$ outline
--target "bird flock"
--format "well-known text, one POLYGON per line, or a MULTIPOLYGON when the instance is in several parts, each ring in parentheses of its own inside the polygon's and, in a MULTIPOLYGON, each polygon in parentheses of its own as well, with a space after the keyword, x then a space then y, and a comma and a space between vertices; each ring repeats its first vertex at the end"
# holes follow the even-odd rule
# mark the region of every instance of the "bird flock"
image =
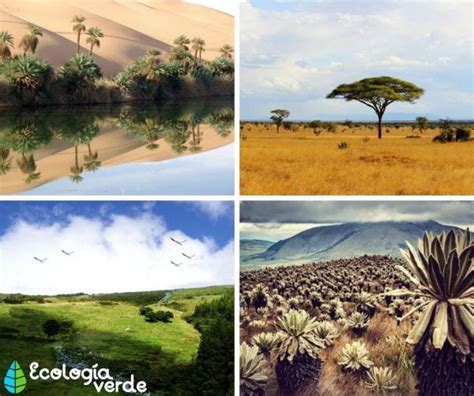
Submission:
MULTIPOLYGON (((44 263, 46 260, 47 262, 47 258, 39 258, 35 256, 34 255, 34 260, 39 261, 37 262, 44 263)), ((63 254, 69 256, 70 256, 74 253, 73 251, 69 251, 69 252, 63 249, 60 249, 63 254)))
MULTIPOLYGON (((175 243, 181 246, 187 241, 185 240, 181 240, 181 241, 172 237, 169 238, 175 243)), ((189 260, 191 260, 196 256, 194 255, 187 254, 183 252, 182 252, 181 254, 189 260)), ((184 262, 178 262, 171 260, 170 263, 175 266, 179 268, 183 263, 184 262)))
MULTIPOLYGON (((169 238, 175 243, 181 246, 183 246, 183 244, 188 240, 179 240, 172 237, 169 238)), ((181 252, 182 256, 189 260, 191 260, 196 256, 193 254, 187 254, 183 252, 181 252)), ((179 268, 184 263, 182 262, 178 262, 170 259, 170 263, 175 266, 179 268)), ((73 251, 69 251, 62 249, 59 250, 65 255, 70 256, 74 253, 73 251)), ((43 263, 47 261, 47 258, 39 258, 35 256, 34 255, 34 260, 39 261, 37 262, 43 263)))

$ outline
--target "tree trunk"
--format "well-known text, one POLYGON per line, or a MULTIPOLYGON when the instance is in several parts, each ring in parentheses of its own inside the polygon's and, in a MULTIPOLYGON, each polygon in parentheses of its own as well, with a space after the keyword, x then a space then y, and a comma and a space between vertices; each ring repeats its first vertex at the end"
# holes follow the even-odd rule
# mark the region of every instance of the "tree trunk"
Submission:
POLYGON ((277 129, 277 133, 279 133, 280 125, 278 122, 276 125, 277 129))
POLYGON ((91 43, 90 52, 91 57, 93 53, 93 51, 94 43, 91 43))
POLYGON ((383 116, 382 114, 378 114, 378 139, 381 139, 382 137, 382 116, 383 116))
POLYGON ((78 32, 77 43, 77 54, 79 54, 80 50, 80 32, 78 32))
POLYGON ((441 350, 435 350, 429 342, 429 340, 426 336, 415 348, 415 369, 418 383, 417 388, 420 396, 449 396, 453 395, 460 396, 472 396, 472 391, 474 388, 474 363, 470 356, 467 356, 464 363, 447 341, 441 350))

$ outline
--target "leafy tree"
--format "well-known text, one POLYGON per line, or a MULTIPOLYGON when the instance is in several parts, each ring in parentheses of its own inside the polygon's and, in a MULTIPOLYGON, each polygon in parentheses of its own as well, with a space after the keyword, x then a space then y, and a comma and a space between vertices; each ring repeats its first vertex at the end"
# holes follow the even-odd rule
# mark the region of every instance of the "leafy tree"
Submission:
POLYGON ((83 53, 81 53, 76 54, 61 67, 58 69, 58 78, 59 84, 63 86, 68 94, 77 97, 81 96, 83 90, 91 86, 96 80, 102 76, 101 69, 94 61, 91 55, 83 53))
POLYGON ((285 119, 289 117, 290 113, 288 110, 282 109, 276 109, 271 111, 272 116, 270 118, 276 125, 277 129, 277 133, 279 133, 279 131, 280 127, 285 119))
POLYGON ((420 130, 420 133, 422 133, 427 129, 428 125, 428 119, 425 117, 420 116, 416 118, 416 121, 418 125, 418 129, 420 130))
POLYGON ((233 60, 222 56, 217 58, 210 62, 209 61, 208 67, 213 77, 223 77, 227 76, 232 78, 234 74, 234 64, 233 60))
POLYGON ((35 54, 39 41, 39 37, 43 35, 42 31, 35 25, 29 24, 28 27, 28 33, 23 36, 19 44, 19 48, 23 50, 25 55, 28 53, 35 54))
POLYGON ((206 303, 197 306, 191 320, 195 326, 202 334, 201 341, 195 363, 193 374, 193 387, 191 390, 193 395, 228 395, 233 394, 234 374, 234 318, 233 314, 234 310, 234 299, 233 292, 229 292, 219 299, 206 303))
POLYGON ((7 73, 7 77, 11 82, 14 94, 21 100, 28 100, 32 101, 36 100, 39 94, 44 94, 48 87, 48 85, 51 81, 54 73, 52 67, 48 63, 33 56, 26 55, 12 60, 7 73))
POLYGON ((318 135, 321 133, 321 129, 324 127, 324 123, 322 121, 318 120, 312 120, 308 125, 309 127, 313 129, 313 133, 317 135, 318 135))
POLYGON ((100 28, 96 27, 92 27, 87 30, 86 35, 88 36, 86 40, 87 43, 90 44, 90 56, 91 54, 92 56, 94 47, 96 47, 100 48, 101 43, 100 39, 104 37, 104 34, 100 28))
POLYGON ((80 52, 80 43, 81 33, 86 31, 86 27, 84 23, 86 19, 84 16, 80 15, 75 15, 72 21, 74 23, 73 30, 73 31, 77 33, 77 48, 76 53, 79 54, 80 52))
POLYGON ((36 172, 37 168, 36 162, 34 158, 34 154, 28 154, 22 153, 22 157, 18 160, 17 159, 17 164, 21 172, 26 175, 25 183, 30 184, 31 182, 40 178, 41 174, 40 172, 36 172))
POLYGON ((12 54, 11 50, 14 46, 13 37, 8 31, 4 30, 0 32, 0 59, 2 60, 13 57, 12 56, 12 54))
POLYGON ((181 47, 175 47, 170 50, 169 54, 169 58, 171 62, 177 62, 181 65, 183 70, 183 74, 187 74, 189 71, 193 63, 193 57, 189 51, 184 49, 181 47))
POLYGON ((219 48, 219 52, 220 52, 222 57, 229 59, 232 59, 232 55, 234 51, 234 50, 230 45, 226 44, 219 48))
POLYGON ((10 149, 5 147, 0 146, 0 175, 3 175, 7 173, 11 170, 11 163, 12 159, 10 157, 10 149))
POLYGON ((58 335, 61 329, 61 325, 59 321, 55 319, 48 319, 42 324, 43 331, 49 340, 51 340, 54 336, 58 335))
POLYGON ((382 118, 387 108, 391 103, 398 102, 405 102, 414 103, 414 101, 422 96, 424 90, 412 83, 386 76, 380 77, 368 78, 349 84, 342 84, 327 95, 327 98, 345 99, 347 101, 357 101, 373 109, 377 115, 378 119, 378 138, 382 139, 382 118))

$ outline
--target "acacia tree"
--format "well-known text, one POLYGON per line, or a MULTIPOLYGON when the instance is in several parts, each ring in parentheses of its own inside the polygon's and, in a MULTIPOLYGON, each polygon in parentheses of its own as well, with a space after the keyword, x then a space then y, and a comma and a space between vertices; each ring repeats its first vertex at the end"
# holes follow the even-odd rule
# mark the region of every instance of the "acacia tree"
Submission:
POLYGON ((341 84, 329 94, 327 96, 328 99, 344 99, 347 101, 357 101, 373 109, 377 115, 378 119, 378 138, 382 139, 382 118, 387 108, 391 103, 398 102, 405 102, 414 103, 414 101, 422 96, 424 90, 412 83, 386 76, 380 77, 368 78, 349 84, 341 84))
POLYGON ((283 122, 283 120, 289 117, 290 113, 288 110, 284 109, 276 109, 271 111, 272 116, 269 118, 276 124, 277 128, 277 133, 279 133, 279 131, 280 127, 283 122))
POLYGON ((421 116, 416 118, 416 121, 418 125, 418 130, 419 128, 420 133, 424 133, 423 132, 428 126, 428 119, 425 117, 424 117, 421 116))

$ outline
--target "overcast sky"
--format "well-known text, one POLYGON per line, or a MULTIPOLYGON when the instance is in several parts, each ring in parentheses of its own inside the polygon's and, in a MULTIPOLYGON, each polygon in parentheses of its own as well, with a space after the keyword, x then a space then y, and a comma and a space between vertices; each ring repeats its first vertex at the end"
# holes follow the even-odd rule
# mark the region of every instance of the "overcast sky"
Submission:
POLYGON ((434 220, 444 224, 454 225, 474 229, 474 203, 467 201, 407 201, 403 202, 389 201, 365 201, 281 202, 246 201, 241 203, 241 223, 240 227, 241 239, 264 239, 274 241, 286 238, 304 230, 317 226, 348 222, 406 221, 421 221, 434 220))
POLYGON ((342 100, 328 100, 324 97, 339 84, 353 82, 366 77, 387 75, 410 81, 424 88, 426 94, 415 104, 392 104, 387 111, 386 119, 412 118, 420 114, 436 119, 442 117, 474 119, 473 54, 473 1, 437 0, 422 1, 402 0, 363 0, 265 1, 248 0, 241 3, 241 119, 268 119, 269 111, 275 108, 285 108, 291 111, 291 118, 295 120, 326 119, 352 119, 373 120, 375 116, 371 109, 358 103, 348 103, 342 100))
POLYGON ((234 248, 233 243, 233 211, 231 203, 217 202, 192 203, 188 202, 83 202, 0 202, 0 293, 50 294, 83 292, 87 293, 158 290, 233 283, 234 248), (170 237, 187 241, 181 246, 173 242, 170 237), (171 264, 170 260, 184 264, 179 268, 171 264), (191 260, 184 257, 182 253, 196 256, 191 260), (47 259, 41 264, 33 258, 47 259), (60 251, 73 252, 69 257, 60 251))

